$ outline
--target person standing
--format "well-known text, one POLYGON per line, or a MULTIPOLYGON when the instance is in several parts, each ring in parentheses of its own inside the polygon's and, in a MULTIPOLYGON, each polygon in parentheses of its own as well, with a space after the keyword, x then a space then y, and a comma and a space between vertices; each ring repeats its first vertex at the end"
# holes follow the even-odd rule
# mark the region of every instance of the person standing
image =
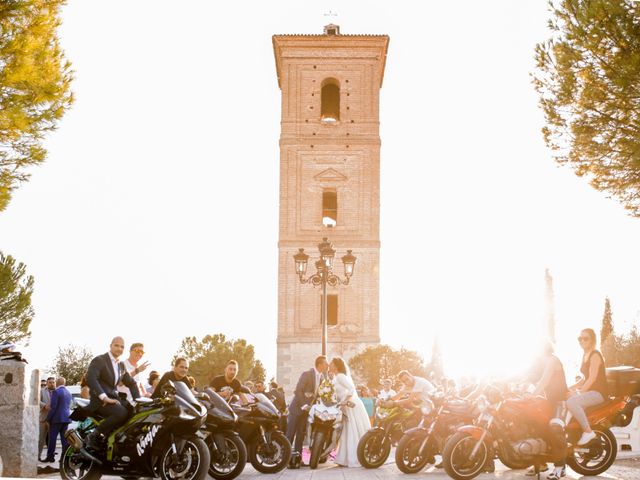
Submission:
POLYGON ((70 420, 69 416, 72 398, 71 394, 65 386, 66 381, 64 377, 59 377, 56 381, 56 388, 52 393, 50 407, 46 419, 49 429, 49 440, 47 456, 44 462, 55 463, 55 451, 58 434, 60 436, 62 448, 61 456, 67 451, 68 443, 64 435, 67 430, 70 420))
MULTIPOLYGON (((145 353, 143 344, 138 342, 131 345, 129 357, 123 362, 127 371, 136 383, 140 394, 146 397, 151 396, 147 392, 142 380, 141 374, 149 365, 148 361, 141 363, 140 362, 145 353)), ((118 391, 127 395, 127 401, 132 404, 134 400, 129 389, 121 382, 118 386, 118 391)))
POLYGON ((129 415, 126 401, 121 400, 118 394, 117 387, 121 380, 129 388, 134 399, 140 396, 135 380, 128 373, 123 363, 119 359, 124 351, 124 339, 120 337, 114 337, 111 342, 109 351, 96 357, 91 361, 87 373, 87 380, 90 390, 90 402, 86 410, 92 413, 96 412, 104 418, 98 425, 96 429, 87 436, 85 440, 88 447, 94 450, 100 450, 106 438, 113 429, 125 423, 129 415))
POLYGON ((46 419, 50 406, 50 398, 51 394, 55 389, 55 377, 47 377, 44 388, 41 388, 40 395, 40 405, 39 428, 38 460, 41 460, 41 455, 44 448, 48 443, 48 435, 49 431, 46 419))
POLYGON ((307 427, 307 416, 312 404, 315 399, 316 393, 321 381, 325 378, 328 367, 326 356, 320 355, 315 360, 315 367, 303 372, 300 376, 294 392, 294 396, 289 406, 289 413, 288 417, 286 435, 293 447, 293 452, 301 454, 307 427))
POLYGON ((329 365, 329 370, 334 376, 335 394, 344 414, 343 421, 344 425, 340 436, 335 463, 345 467, 360 467, 357 450, 360 439, 371 427, 369 416, 363 403, 357 394, 355 385, 343 359, 339 357, 334 357, 329 365))

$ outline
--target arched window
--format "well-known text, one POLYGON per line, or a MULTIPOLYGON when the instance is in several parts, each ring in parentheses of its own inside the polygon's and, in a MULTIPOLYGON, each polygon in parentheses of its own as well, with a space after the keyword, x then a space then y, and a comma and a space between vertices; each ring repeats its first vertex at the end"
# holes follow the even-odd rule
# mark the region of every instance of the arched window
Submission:
POLYGON ((321 121, 327 123, 334 123, 340 121, 340 88, 339 83, 336 79, 331 78, 323 80, 322 84, 321 95, 321 121))

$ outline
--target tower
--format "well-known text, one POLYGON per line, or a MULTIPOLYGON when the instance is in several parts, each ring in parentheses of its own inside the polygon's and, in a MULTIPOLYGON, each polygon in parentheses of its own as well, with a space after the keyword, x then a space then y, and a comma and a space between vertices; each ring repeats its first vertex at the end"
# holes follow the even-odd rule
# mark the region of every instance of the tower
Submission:
MULTIPOLYGON (((367 346, 379 343, 379 199, 380 147, 379 124, 379 93, 382 83, 389 38, 385 35, 341 35, 338 25, 327 25, 322 35, 273 35, 273 42, 278 82, 281 92, 280 180, 277 369, 278 380, 290 394, 301 372, 312 367, 314 359, 321 352, 321 289, 299 283, 292 256, 303 247, 314 261, 318 257, 317 244, 326 236, 333 243, 339 257, 351 248, 358 259, 354 274, 348 286, 329 287, 327 299, 329 332, 328 357, 339 355, 346 360, 367 346)), ((343 275, 339 260, 334 267, 335 273, 343 275)))

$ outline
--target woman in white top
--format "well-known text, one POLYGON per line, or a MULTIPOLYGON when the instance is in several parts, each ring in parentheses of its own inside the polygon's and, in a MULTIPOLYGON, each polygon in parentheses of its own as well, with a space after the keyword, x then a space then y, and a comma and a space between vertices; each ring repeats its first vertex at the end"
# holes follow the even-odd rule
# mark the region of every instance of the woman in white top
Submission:
POLYGON ((336 397, 339 403, 345 403, 350 401, 354 405, 353 407, 343 406, 343 429, 339 440, 339 444, 335 462, 339 465, 347 467, 356 467, 360 466, 357 457, 357 447, 360 439, 371 427, 370 421, 365 406, 357 395, 355 385, 347 370, 345 363, 342 358, 336 357, 331 362, 329 366, 329 370, 334 376, 333 380, 336 397))

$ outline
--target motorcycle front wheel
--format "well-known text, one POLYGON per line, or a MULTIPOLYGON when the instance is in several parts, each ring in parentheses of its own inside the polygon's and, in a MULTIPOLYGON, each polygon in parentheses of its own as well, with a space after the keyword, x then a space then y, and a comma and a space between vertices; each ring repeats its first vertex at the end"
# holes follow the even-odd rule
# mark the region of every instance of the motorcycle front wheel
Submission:
POLYGON ((210 442, 209 448, 211 457, 208 472, 210 476, 217 480, 230 480, 235 478, 241 474, 246 464, 247 458, 247 452, 246 447, 243 441, 238 435, 230 434, 224 434, 224 452, 213 448, 213 435, 207 436, 207 441, 210 442))
POLYGON ((311 469, 316 469, 320 460, 320 456, 323 450, 324 446, 325 438, 325 433, 320 430, 315 432, 312 440, 310 461, 309 465, 311 469))
POLYGON ((421 445, 428 433, 422 431, 418 431, 403 435, 396 448, 395 455, 395 461, 398 468, 405 474, 414 474, 420 472, 428 463, 432 463, 436 460, 431 456, 419 451, 421 445))
POLYGON ((74 447, 69 446, 60 459, 60 475, 65 480, 99 480, 102 475, 99 465, 83 456, 72 448, 74 447))
POLYGON ((471 458, 471 454, 478 441, 466 432, 457 432, 448 439, 442 453, 444 469, 449 476, 456 480, 469 480, 474 478, 482 473, 489 457, 489 449, 485 442, 480 443, 479 448, 474 458, 471 458))
POLYGON ((285 468, 289 463, 291 456, 292 449, 291 444, 284 434, 280 430, 272 433, 268 444, 262 442, 260 437, 256 438, 249 446, 249 459, 253 467, 259 472, 270 474, 279 472, 285 468))
POLYGON ((617 454, 617 442, 613 433, 607 428, 594 428, 593 430, 596 434, 596 438, 583 447, 575 446, 571 450, 568 456, 567 461, 568 466, 578 474, 586 476, 596 476, 606 471, 615 461, 617 454))
POLYGON ((183 448, 179 454, 174 454, 173 445, 168 445, 161 454, 158 469, 159 476, 163 480, 173 480, 177 479, 186 480, 202 480, 206 477, 210 459, 209 449, 204 440, 194 436, 187 439, 183 448))
POLYGON ((371 469, 378 468, 384 464, 390 454, 391 446, 390 440, 385 435, 384 430, 369 430, 363 435, 358 444, 357 451, 358 462, 364 467, 371 469))

